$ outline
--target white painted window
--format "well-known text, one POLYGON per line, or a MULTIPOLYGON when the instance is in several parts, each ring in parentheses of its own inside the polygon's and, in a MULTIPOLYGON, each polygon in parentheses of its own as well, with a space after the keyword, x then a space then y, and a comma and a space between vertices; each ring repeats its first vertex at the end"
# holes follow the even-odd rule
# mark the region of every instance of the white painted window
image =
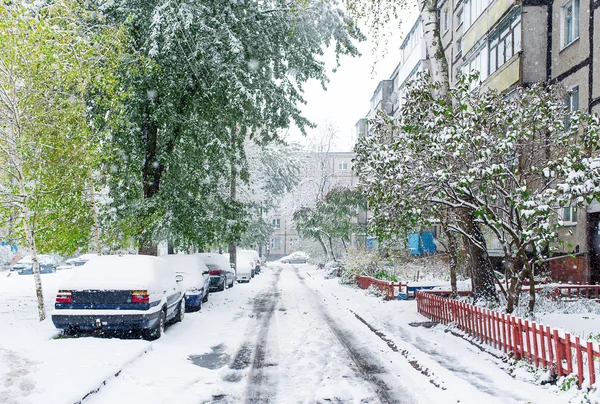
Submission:
POLYGON ((339 160, 338 163, 338 170, 348 170, 348 164, 347 160, 339 160))
POLYGON ((580 2, 580 0, 571 0, 564 5, 561 10, 562 39, 562 47, 564 48, 579 38, 580 2))
MULTIPOLYGON (((566 105, 570 111, 575 111, 579 110, 579 86, 575 86, 570 89, 568 94, 564 101, 566 105)), ((564 123, 566 128, 570 126, 570 115, 566 115, 564 123)))
POLYGON ((464 14, 463 9, 462 9, 457 12, 457 28, 461 26, 464 22, 464 14))
POLYGON ((273 228, 278 229, 280 228, 280 219, 272 219, 272 224, 273 228))
POLYGON ((472 55, 463 67, 462 69, 463 73, 467 75, 474 71, 479 72, 479 80, 482 81, 487 78, 487 57, 488 53, 487 51, 487 47, 482 47, 476 54, 472 55))
POLYGON ((493 0, 466 0, 463 9, 465 13, 465 19, 467 27, 470 27, 485 10, 493 0))
POLYGON ((273 249, 281 249, 281 239, 279 238, 273 238, 271 244, 273 249))
POLYGON ((561 209, 560 220, 562 221, 562 225, 569 226, 576 225, 578 216, 577 206, 566 206, 561 209))
POLYGON ((445 10, 444 13, 444 33, 448 31, 449 27, 448 20, 448 10, 445 10))
POLYGON ((521 50, 521 21, 520 10, 511 15, 507 20, 500 24, 498 28, 491 33, 489 37, 489 75, 493 74, 496 70, 502 66, 516 54, 521 50))

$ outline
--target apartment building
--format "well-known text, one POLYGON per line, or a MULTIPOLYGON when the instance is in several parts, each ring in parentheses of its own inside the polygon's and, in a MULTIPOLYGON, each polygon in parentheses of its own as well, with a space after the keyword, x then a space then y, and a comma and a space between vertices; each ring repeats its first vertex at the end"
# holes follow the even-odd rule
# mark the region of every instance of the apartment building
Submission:
MULTIPOLYGON (((440 34, 448 63, 451 82, 455 81, 459 72, 467 74, 475 70, 479 72, 480 82, 476 84, 484 89, 492 89, 508 94, 517 87, 537 82, 561 83, 571 92, 565 101, 571 108, 590 113, 600 113, 600 0, 440 0, 438 12, 440 34)), ((579 282, 600 282, 600 202, 595 201, 582 212, 574 206, 565 208, 562 213, 563 226, 560 231, 564 243, 562 250, 549 265, 556 280, 579 282), (569 257, 564 254, 574 254, 575 258, 569 257)), ((418 65, 427 68, 427 55, 424 48, 422 32, 417 28, 421 21, 417 20, 402 44, 405 50, 410 43, 423 48, 419 58, 401 56, 399 64, 390 77, 394 84, 391 99, 397 96, 397 104, 390 108, 389 115, 397 115, 397 109, 403 104, 401 84, 411 80, 411 71, 418 65)), ((356 126, 356 134, 366 133, 367 120, 359 120, 356 126)), ((493 255, 497 242, 488 236, 488 248, 493 255)))
POLYGON ((269 216, 269 221, 273 227, 269 255, 271 259, 277 259, 296 251, 299 244, 300 238, 296 231, 293 216, 294 211, 303 206, 310 206, 317 198, 325 196, 330 190, 336 187, 354 188, 358 180, 352 170, 352 161, 355 156, 355 152, 326 152, 324 153, 308 153, 305 165, 303 169, 299 186, 286 198, 280 208, 269 216))

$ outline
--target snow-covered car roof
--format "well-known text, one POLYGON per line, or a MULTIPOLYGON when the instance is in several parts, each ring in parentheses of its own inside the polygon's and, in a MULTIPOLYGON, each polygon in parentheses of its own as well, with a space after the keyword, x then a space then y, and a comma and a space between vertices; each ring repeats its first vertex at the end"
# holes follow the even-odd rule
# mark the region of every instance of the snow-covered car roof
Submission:
POLYGON ((164 259, 153 256, 136 255, 120 256, 109 255, 98 257, 86 263, 67 280, 61 285, 61 289, 68 290, 148 290, 152 292, 162 292, 164 283, 175 282, 175 272, 170 269, 168 263, 164 259))
MULTIPOLYGON (((38 263, 41 264, 54 264, 56 260, 51 255, 41 254, 37 256, 38 258, 38 263)), ((17 262, 17 264, 31 264, 32 262, 32 257, 31 255, 27 255, 17 262)))
POLYGON ((88 261, 90 260, 98 257, 98 254, 94 253, 85 253, 87 254, 83 254, 77 257, 70 258, 65 261, 65 263, 69 263, 77 261, 88 261))
POLYGON ((211 253, 200 253, 194 254, 200 257, 203 261, 205 265, 213 265, 222 266, 221 270, 227 270, 230 268, 229 261, 228 257, 223 254, 211 253))
POLYGON ((236 266, 238 270, 243 269, 247 269, 252 270, 254 267, 255 260, 255 256, 249 252, 247 251, 241 250, 243 251, 238 251, 236 255, 236 266))
POLYGON ((203 286, 204 282, 203 272, 208 271, 208 269, 202 259, 202 258, 196 255, 178 254, 163 255, 160 258, 164 259, 172 270, 183 275, 183 286, 188 290, 194 287, 199 287, 203 286))
POLYGON ((300 251, 296 251, 280 259, 283 260, 293 258, 304 258, 308 260, 311 257, 306 252, 300 251))

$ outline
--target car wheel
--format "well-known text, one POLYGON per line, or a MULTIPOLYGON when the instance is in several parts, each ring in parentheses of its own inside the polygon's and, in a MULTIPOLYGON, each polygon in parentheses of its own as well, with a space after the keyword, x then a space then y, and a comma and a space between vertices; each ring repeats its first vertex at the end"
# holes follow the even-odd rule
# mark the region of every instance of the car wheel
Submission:
POLYGON ((144 335, 144 339, 149 340, 156 340, 160 338, 164 332, 166 324, 166 313, 164 309, 162 309, 159 318, 154 328, 147 330, 145 330, 144 335))
MULTIPOLYGON (((185 311, 186 307, 185 302, 185 298, 184 296, 181 300, 178 310, 177 316, 176 317, 175 322, 182 322, 185 316, 185 311)), ((198 307, 198 311, 201 307, 201 302, 199 306, 198 307)))

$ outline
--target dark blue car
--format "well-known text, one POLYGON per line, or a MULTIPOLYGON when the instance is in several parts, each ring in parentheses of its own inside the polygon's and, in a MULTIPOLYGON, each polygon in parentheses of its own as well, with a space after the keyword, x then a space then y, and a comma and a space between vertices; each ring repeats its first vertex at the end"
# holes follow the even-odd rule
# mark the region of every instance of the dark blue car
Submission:
POLYGON ((174 273, 165 260, 156 256, 105 256, 99 257, 74 270, 74 276, 62 284, 56 298, 55 309, 52 314, 52 320, 55 326, 69 334, 75 334, 79 331, 126 330, 140 333, 145 339, 158 339, 162 334, 168 322, 182 321, 185 313, 185 292, 181 286, 182 276, 174 273))
POLYGON ((199 311, 203 303, 207 302, 209 297, 210 281, 209 270, 199 255, 175 254, 171 254, 160 257, 169 263, 169 267, 177 273, 182 275, 184 279, 182 284, 185 290, 186 296, 186 307, 188 311, 199 311))

